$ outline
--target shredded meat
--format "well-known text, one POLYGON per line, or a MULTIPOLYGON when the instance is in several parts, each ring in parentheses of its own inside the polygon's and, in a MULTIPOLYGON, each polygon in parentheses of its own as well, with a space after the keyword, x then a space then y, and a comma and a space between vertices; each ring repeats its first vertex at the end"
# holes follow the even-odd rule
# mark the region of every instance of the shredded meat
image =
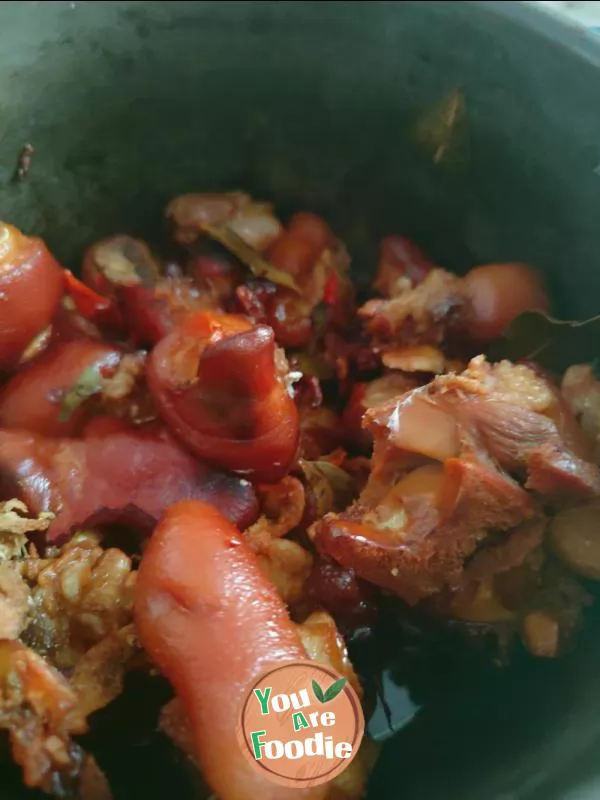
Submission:
POLYGON ((44 531, 48 529, 55 516, 49 512, 41 512, 36 519, 27 517, 28 511, 27 506, 22 502, 16 499, 0 503, 0 562, 5 559, 15 558, 24 554, 27 541, 27 534, 37 531, 44 531))
POLYGON ((357 503, 342 515, 328 515, 314 526, 311 533, 319 549, 345 566, 352 567, 361 576, 395 592, 412 604, 446 587, 459 589, 465 561, 493 530, 508 530, 536 514, 534 502, 526 488, 536 492, 586 497, 600 494, 600 469, 571 449, 577 443, 571 434, 573 422, 548 381, 525 366, 505 362, 492 366, 482 357, 473 360, 464 374, 440 376, 424 387, 368 411, 364 418, 375 439, 372 473, 357 503))
POLYGON ((56 557, 44 559, 29 558, 22 563, 22 573, 31 584, 31 620, 23 635, 23 640, 61 669, 74 667, 88 648, 131 623, 136 573, 132 571, 131 559, 118 549, 112 548, 104 550, 92 534, 74 536, 56 557))
POLYGON ((30 594, 29 588, 19 573, 15 564, 10 562, 0 562, 0 639, 17 639, 25 628, 27 623, 30 594))
POLYGON ((259 565, 266 576, 276 588, 283 600, 289 605, 293 605, 299 601, 302 596, 304 585, 312 569, 313 559, 311 554, 295 541, 288 539, 273 539, 268 542, 252 545, 257 555, 259 565))
POLYGON ((531 482, 530 488, 546 493, 535 476, 544 468, 557 476, 551 491, 555 491, 560 480, 562 493, 585 497, 600 494, 600 469, 586 459, 589 452, 573 435, 574 420, 547 379, 523 365, 513 365, 508 362, 490 366, 482 356, 473 359, 464 374, 438 376, 429 385, 367 413, 366 423, 376 437, 384 437, 397 448, 439 460, 452 457, 473 458, 491 457, 501 468, 518 477, 524 474, 531 482))
POLYGON ((24 782, 28 787, 39 787, 51 794, 54 784, 55 773, 70 772, 76 766, 77 750, 72 747, 71 736, 84 733, 86 729, 85 717, 80 711, 77 697, 64 678, 42 658, 21 643, 3 640, 0 644, 0 727, 8 731, 14 760, 23 768, 24 782))
POLYGON ((301 482, 292 476, 288 476, 277 484, 258 487, 258 493, 261 504, 262 515, 246 532, 246 537, 258 557, 259 564, 264 573, 275 586, 286 603, 295 604, 302 595, 304 584, 310 573, 313 561, 312 556, 299 544, 292 540, 283 538, 301 523, 305 506, 305 491, 301 482))

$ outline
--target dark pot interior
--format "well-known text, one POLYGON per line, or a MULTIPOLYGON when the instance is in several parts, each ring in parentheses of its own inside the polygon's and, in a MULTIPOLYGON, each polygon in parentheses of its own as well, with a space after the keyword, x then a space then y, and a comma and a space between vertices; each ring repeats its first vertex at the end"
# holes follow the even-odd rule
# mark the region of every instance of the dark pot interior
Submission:
MULTIPOLYGON (((348 243, 358 271, 370 268, 379 236, 395 231, 412 237, 440 263, 459 270, 488 260, 528 260, 547 272, 562 315, 590 315, 600 311, 600 272, 596 267, 600 189, 600 49, 586 36, 516 3, 240 2, 0 2, 0 216, 46 238, 58 256, 72 267, 85 244, 108 233, 126 231, 156 239, 165 200, 181 191, 242 188, 277 202, 282 211, 308 207, 324 214, 348 243), (460 156, 438 166, 414 138, 415 124, 422 114, 458 88, 466 99, 466 121, 460 156), (26 141, 37 149, 29 176, 18 184, 12 180, 17 155, 26 141)), ((406 681, 421 710, 387 746, 371 786, 370 798, 433 800, 543 800, 600 796, 596 754, 600 739, 599 646, 593 613, 574 653, 555 663, 520 659, 510 669, 477 668, 441 660, 427 666, 427 680, 406 681)), ((189 792, 168 761, 146 752, 133 735, 127 756, 134 778, 116 780, 118 798, 185 797, 189 792)), ((2 798, 17 796, 3 780, 2 798)))

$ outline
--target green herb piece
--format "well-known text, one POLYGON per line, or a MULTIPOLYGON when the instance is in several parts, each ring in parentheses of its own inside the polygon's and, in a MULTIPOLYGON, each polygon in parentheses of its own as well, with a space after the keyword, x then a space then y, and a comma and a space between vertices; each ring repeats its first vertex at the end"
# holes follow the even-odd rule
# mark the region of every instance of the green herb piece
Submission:
POLYGON ((79 377, 76 383, 67 390, 63 396, 61 401, 58 419, 62 422, 67 422, 71 417, 75 410, 89 397, 100 392, 102 387, 102 378, 98 367, 87 367, 79 377))

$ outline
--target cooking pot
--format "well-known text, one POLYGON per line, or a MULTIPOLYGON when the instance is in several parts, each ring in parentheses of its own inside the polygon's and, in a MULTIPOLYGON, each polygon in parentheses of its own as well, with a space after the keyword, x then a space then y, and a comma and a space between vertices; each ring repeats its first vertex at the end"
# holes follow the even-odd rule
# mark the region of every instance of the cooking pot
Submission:
MULTIPOLYGON (((600 225, 600 47, 589 35, 519 3, 439 2, 0 2, 0 216, 45 239, 66 265, 76 267, 85 244, 110 233, 124 231, 157 239, 165 200, 180 192, 242 188, 277 203, 282 212, 305 207, 323 214, 348 243, 358 273, 373 267, 378 238, 393 231, 412 237, 442 265, 461 271, 477 263, 517 259, 532 262, 547 274, 562 316, 580 317, 600 312, 600 225), (438 116, 451 129, 443 110, 460 99, 460 132, 443 147, 426 130, 438 116), (26 178, 15 181, 15 163, 26 142, 36 149, 26 178)), ((554 662, 521 658, 507 668, 435 661, 426 672, 436 691, 406 682, 413 709, 399 733, 386 744, 368 795, 383 800, 580 800, 600 797, 600 686, 600 641, 593 612, 574 652, 554 662)), ((124 749, 127 771, 107 746, 99 758, 112 775, 116 798, 191 797, 191 785, 178 777, 170 756, 163 761, 131 733, 126 740, 113 728, 113 749, 124 749)), ((121 713, 150 725, 144 703, 121 713)), ((17 796, 6 772, 0 797, 17 796)), ((402 638, 398 635, 398 669, 402 672, 402 638)))

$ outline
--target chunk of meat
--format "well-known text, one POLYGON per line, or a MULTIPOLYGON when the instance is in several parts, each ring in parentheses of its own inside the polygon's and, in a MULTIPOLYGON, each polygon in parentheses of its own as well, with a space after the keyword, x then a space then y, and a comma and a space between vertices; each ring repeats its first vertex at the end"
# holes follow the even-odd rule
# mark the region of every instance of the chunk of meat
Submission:
POLYGON ((364 320, 367 330, 384 342, 397 342, 405 344, 439 344, 445 339, 449 331, 457 324, 466 301, 463 287, 462 279, 442 269, 433 269, 426 276, 423 281, 414 287, 410 286, 390 299, 373 299, 366 302, 359 310, 360 317, 364 320))
POLYGON ((84 282, 101 296, 105 296, 116 302, 118 290, 123 287, 134 286, 154 286, 161 272, 161 267, 152 254, 147 244, 143 241, 124 234, 119 234, 97 242, 87 249, 84 255, 82 270, 84 282))
POLYGON ((413 376, 392 372, 367 383, 359 383, 354 386, 351 394, 342 416, 343 429, 349 444, 366 448, 372 445, 372 436, 363 426, 362 422, 365 413, 368 409, 405 394, 419 385, 413 376))
POLYGON ((532 267, 519 263, 487 264, 473 268, 462 278, 436 267, 410 240, 394 236, 383 240, 377 278, 373 286, 385 299, 370 299, 360 311, 368 330, 380 341, 402 344, 439 344, 450 335, 460 333, 474 343, 487 344, 502 335, 511 322, 523 312, 530 310, 549 311, 549 298, 540 274, 532 267))
POLYGON ((319 550, 339 562, 342 566, 354 568, 360 576, 401 596, 408 602, 413 604, 446 586, 457 588, 460 583, 464 561, 487 535, 489 529, 508 529, 534 514, 533 504, 524 490, 493 467, 454 458, 448 460, 435 479, 422 473, 416 479, 410 475, 391 487, 376 506, 357 504, 342 515, 327 515, 313 526, 311 533, 319 550))
POLYGON ((58 344, 17 374, 5 385, 0 393, 0 428, 21 429, 46 436, 74 436, 81 428, 89 412, 84 403, 86 398, 101 392, 103 375, 108 375, 117 368, 122 355, 118 348, 98 341, 80 339, 58 344))
POLYGON ((158 344, 150 354, 147 371, 148 384, 160 413, 169 427, 198 458, 263 482, 275 482, 287 473, 296 455, 299 435, 298 412, 287 387, 287 363, 282 353, 277 350, 272 330, 263 325, 255 326, 236 315, 199 313, 158 344))
POLYGON ((391 298, 399 295, 421 283, 434 268, 436 267, 415 244, 407 238, 399 236, 390 236, 382 240, 380 247, 380 254, 376 278, 372 286, 384 297, 391 298))
POLYGON ((316 215, 308 212, 303 212, 293 215, 284 233, 269 252, 269 257, 274 266, 292 276, 299 287, 310 311, 325 299, 328 278, 334 275, 344 276, 349 264, 349 257, 342 244, 336 241, 332 231, 324 220, 316 215))
POLYGON ((166 275, 150 286, 144 285, 121 286, 117 293, 119 307, 132 340, 137 346, 152 346, 159 342, 187 319, 200 311, 218 308, 213 297, 201 292, 192 278, 181 275, 166 275))
POLYGON ((547 521, 541 517, 523 523, 496 541, 485 542, 468 562, 463 572, 461 586, 456 592, 445 591, 431 598, 428 608, 441 615, 469 621, 491 623, 513 621, 517 614, 527 609, 527 605, 536 594, 540 580, 539 573, 544 561, 542 546, 547 521))
POLYGON ((243 527, 253 522, 259 512, 253 488, 246 480, 216 471, 200 463, 188 453, 161 428, 118 432, 102 437, 91 437, 85 440, 47 439, 18 431, 0 431, 0 493, 7 497, 19 496, 35 514, 52 510, 56 515, 47 534, 48 542, 60 542, 73 530, 103 522, 124 521, 146 532, 169 505, 181 499, 199 498, 214 503, 229 519, 243 527))
POLYGON ((586 459, 587 451, 571 434, 572 418, 560 403, 557 393, 547 379, 523 365, 513 365, 508 362, 490 366, 482 356, 474 359, 463 374, 439 376, 427 386, 369 412, 365 420, 375 436, 384 437, 394 448, 438 460, 458 456, 474 457, 484 453, 492 457, 501 468, 518 477, 525 477, 531 487, 542 494, 553 494, 559 489, 565 494, 573 496, 594 496, 600 493, 600 469, 586 459), (554 477, 549 491, 540 476, 544 469, 554 477))
POLYGON ((26 236, 14 227, 0 221, 0 369, 4 371, 15 367, 28 346, 37 335, 49 326, 58 307, 64 290, 62 270, 41 239, 26 236))
MULTIPOLYGON (((346 678, 361 697, 362 689, 349 659, 344 642, 337 630, 334 620, 327 613, 320 612, 313 614, 296 628, 308 658, 335 670, 346 678)), ((358 800, 363 795, 367 779, 375 763, 379 747, 365 738, 358 754, 349 767, 328 786, 326 796, 327 800, 358 800)), ((180 700, 176 697, 162 709, 159 725, 178 747, 193 759, 195 751, 191 725, 180 700)))
POLYGON ((281 224, 274 215, 271 204, 253 201, 249 195, 241 192, 227 193, 194 193, 177 196, 168 204, 165 214, 174 225, 175 229, 174 236, 177 241, 184 244, 190 244, 206 231, 207 226, 220 226, 225 224, 249 245, 260 252, 265 250, 276 241, 282 230, 281 224))
POLYGON ((600 470, 568 447, 575 441, 562 433, 570 430, 566 413, 549 381, 526 367, 505 362, 491 366, 480 356, 460 375, 439 376, 428 385, 368 411, 364 420, 376 439, 370 479, 358 502, 343 515, 328 515, 314 526, 312 533, 319 549, 363 577, 395 592, 412 604, 444 588, 459 588, 464 562, 493 530, 508 530, 535 514, 533 500, 525 488, 555 497, 557 490, 567 497, 586 497, 600 494, 600 470), (524 489, 511 475, 525 483, 524 489))
POLYGON ((541 276, 533 267, 516 262, 481 265, 471 269, 464 278, 464 287, 468 302, 464 317, 466 331, 472 340, 481 344, 487 344, 501 336, 508 327, 521 313, 531 310, 549 311, 549 298, 541 276))
POLYGON ((236 717, 241 699, 253 679, 270 665, 305 658, 305 652, 296 630, 275 590, 262 575, 251 550, 232 525, 212 507, 198 502, 184 502, 171 507, 164 516, 150 541, 141 563, 135 605, 136 624, 142 645, 173 684, 191 725, 195 755, 209 783, 222 800, 271 799, 293 796, 322 798, 325 791, 322 787, 299 792, 277 786, 252 769, 237 744, 236 717))

